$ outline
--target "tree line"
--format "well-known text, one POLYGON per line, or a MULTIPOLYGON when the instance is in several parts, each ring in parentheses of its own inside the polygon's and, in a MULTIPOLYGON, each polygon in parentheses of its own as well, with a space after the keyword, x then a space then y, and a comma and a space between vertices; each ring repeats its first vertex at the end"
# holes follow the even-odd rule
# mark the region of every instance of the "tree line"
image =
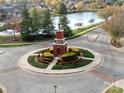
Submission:
MULTIPOLYGON (((41 11, 35 7, 31 7, 33 8, 29 10, 29 9, 25 7, 22 12, 22 21, 20 25, 21 25, 21 35, 23 40, 27 41, 31 41, 37 39, 41 39, 43 37, 50 37, 54 36, 55 31, 55 27, 54 27, 53 23, 49 9, 45 9, 42 11, 41 11), (41 36, 39 33, 40 31, 42 34, 41 36)), ((63 29, 64 33, 65 36, 69 36, 72 35, 72 33, 71 35, 72 31, 68 25, 69 24, 69 20, 67 19, 66 14, 67 13, 65 7, 63 7, 63 4, 61 4, 59 10, 60 8, 59 12, 60 10, 59 15, 59 24, 61 25, 61 29, 63 29)))

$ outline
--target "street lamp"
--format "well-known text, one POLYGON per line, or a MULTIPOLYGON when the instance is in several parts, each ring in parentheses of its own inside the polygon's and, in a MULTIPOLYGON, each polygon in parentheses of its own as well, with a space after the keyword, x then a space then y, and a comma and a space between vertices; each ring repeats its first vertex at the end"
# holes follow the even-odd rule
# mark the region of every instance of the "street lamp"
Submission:
POLYGON ((54 84, 55 92, 56 93, 56 91, 57 85, 55 85, 54 84))

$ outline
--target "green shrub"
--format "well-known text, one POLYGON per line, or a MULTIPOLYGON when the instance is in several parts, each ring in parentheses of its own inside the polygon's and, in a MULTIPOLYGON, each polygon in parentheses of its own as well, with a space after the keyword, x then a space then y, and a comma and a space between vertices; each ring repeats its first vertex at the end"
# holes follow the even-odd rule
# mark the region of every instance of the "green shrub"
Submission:
POLYGON ((35 67, 40 68, 45 68, 49 65, 47 64, 36 62, 35 58, 37 57, 34 56, 29 56, 28 61, 29 64, 35 67))
POLYGON ((81 49, 78 51, 82 52, 84 57, 93 58, 94 58, 94 55, 90 52, 89 51, 84 49, 81 49))
POLYGON ((49 48, 41 51, 42 53, 47 52, 51 52, 49 53, 53 54, 53 49, 51 48, 49 48))
POLYGON ((68 52, 72 52, 76 53, 77 56, 80 56, 79 48, 68 48, 68 52))
POLYGON ((77 60, 78 58, 76 53, 72 52, 68 52, 64 54, 63 54, 60 59, 60 60, 65 62, 77 60))
POLYGON ((79 51, 79 48, 68 48, 68 51, 71 52, 75 51, 79 51))
POLYGON ((45 52, 41 54, 43 55, 42 56, 43 60, 48 61, 52 61, 54 58, 53 54, 49 52, 45 52))
POLYGON ((66 64, 56 65, 51 69, 55 70, 68 69, 76 68, 88 65, 89 64, 93 61, 89 60, 83 59, 78 59, 80 60, 74 64, 66 64))
POLYGON ((115 86, 112 87, 105 92, 106 93, 123 93, 123 89, 115 86))

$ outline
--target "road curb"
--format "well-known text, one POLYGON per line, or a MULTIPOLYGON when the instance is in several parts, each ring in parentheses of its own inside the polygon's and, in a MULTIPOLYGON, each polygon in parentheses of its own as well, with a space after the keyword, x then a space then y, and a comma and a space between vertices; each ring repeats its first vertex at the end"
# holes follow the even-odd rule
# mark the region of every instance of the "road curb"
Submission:
POLYGON ((109 38, 108 43, 109 46, 113 49, 119 52, 124 53, 124 49, 120 48, 117 48, 113 46, 110 44, 111 38, 109 38))
MULTIPOLYGON (((111 84, 100 93, 105 93, 108 89, 111 88, 112 86, 116 86, 119 87, 119 86, 116 85, 119 84, 119 83, 124 82, 124 79, 121 80, 119 80, 111 84)), ((121 88, 121 87, 120 87, 121 88)), ((124 90, 124 89, 123 90, 124 90)))
POLYGON ((0 55, 4 53, 4 51, 0 51, 0 55))
POLYGON ((0 83, 0 88, 2 89, 3 93, 7 93, 7 91, 5 87, 0 83))

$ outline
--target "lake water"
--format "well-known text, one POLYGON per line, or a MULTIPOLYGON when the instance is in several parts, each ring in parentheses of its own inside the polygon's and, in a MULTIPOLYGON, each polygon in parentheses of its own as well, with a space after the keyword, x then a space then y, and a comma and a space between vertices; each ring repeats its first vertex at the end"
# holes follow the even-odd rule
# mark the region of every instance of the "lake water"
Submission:
MULTIPOLYGON (((81 26, 87 26, 91 24, 89 21, 89 20, 94 19, 94 23, 98 23, 104 20, 100 19, 100 17, 99 19, 97 15, 96 12, 83 12, 81 13, 68 14, 67 17, 70 22, 69 23, 69 27, 70 25, 71 29, 76 29, 75 24, 78 23, 82 23, 83 25, 81 26)), ((53 17, 53 22, 56 29, 58 29, 59 17, 53 17)))
MULTIPOLYGON (((102 19, 98 18, 97 14, 95 13, 97 12, 84 12, 80 13, 68 14, 67 17, 70 22, 69 23, 70 28, 72 29, 76 29, 78 27, 75 27, 76 22, 77 23, 82 23, 83 25, 82 24, 83 28, 85 26, 87 26, 91 24, 89 21, 89 20, 94 19, 94 23, 98 23, 104 21, 102 19)), ((55 29, 58 29, 59 17, 58 16, 51 18, 53 19, 53 23, 55 27, 55 29)), ((6 31, 2 31, 1 33, 0 31, 0 35, 11 35, 12 34, 11 31, 7 31, 6 33, 6 31)), ((14 33, 17 34, 19 33, 14 33)))

